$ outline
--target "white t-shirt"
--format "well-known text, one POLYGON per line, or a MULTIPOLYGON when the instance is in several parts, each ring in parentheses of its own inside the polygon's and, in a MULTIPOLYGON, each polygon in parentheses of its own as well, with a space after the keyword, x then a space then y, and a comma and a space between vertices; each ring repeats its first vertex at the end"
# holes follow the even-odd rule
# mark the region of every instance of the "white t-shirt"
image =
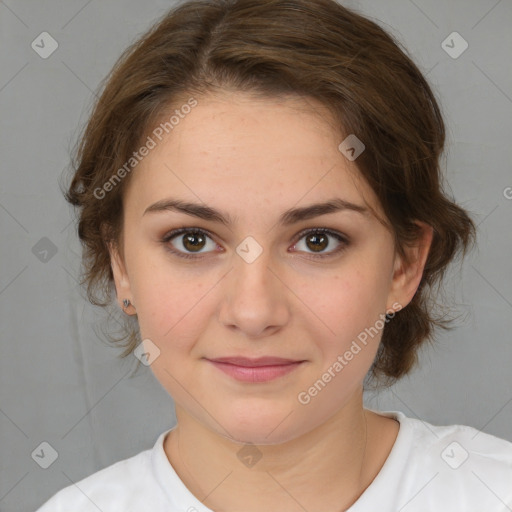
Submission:
MULTIPOLYGON (((512 512, 512 443, 469 427, 460 425, 436 426, 396 411, 375 412, 399 420, 400 429, 392 450, 376 478, 347 512, 512 512)), ((109 466, 58 492, 35 512, 152 512, 212 512, 193 495, 179 478, 163 449, 164 438, 171 429, 160 434, 153 448, 109 466)))

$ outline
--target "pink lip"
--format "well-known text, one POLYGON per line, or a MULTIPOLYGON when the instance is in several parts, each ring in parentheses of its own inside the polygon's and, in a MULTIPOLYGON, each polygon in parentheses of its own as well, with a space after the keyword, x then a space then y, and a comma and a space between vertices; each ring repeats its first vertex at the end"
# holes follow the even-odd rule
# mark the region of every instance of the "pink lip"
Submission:
POLYGON ((304 362, 280 358, 270 357, 264 357, 256 359, 251 359, 240 357, 233 357, 229 358, 217 358, 213 360, 206 359, 212 364, 219 369, 237 380, 247 382, 264 382, 278 378, 291 372, 304 362))
POLYGON ((299 360, 287 359, 283 358, 266 356, 257 358, 249 358, 238 356, 231 357, 223 357, 219 358, 209 359, 211 361, 222 363, 226 363, 239 366, 248 367, 273 366, 278 365, 283 365, 300 362, 299 360))

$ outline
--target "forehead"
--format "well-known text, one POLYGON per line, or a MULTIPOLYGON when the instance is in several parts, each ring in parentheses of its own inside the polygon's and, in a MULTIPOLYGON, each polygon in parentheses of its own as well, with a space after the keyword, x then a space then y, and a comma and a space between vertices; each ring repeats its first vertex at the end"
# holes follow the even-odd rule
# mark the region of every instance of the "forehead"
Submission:
MULTIPOLYGON (((283 208, 300 202, 302 198, 309 203, 336 195, 348 201, 371 204, 374 208, 376 203, 371 189, 364 183, 354 162, 348 161, 338 149, 343 136, 336 127, 327 107, 314 100, 295 97, 264 99, 241 93, 224 93, 197 98, 197 105, 181 116, 171 129, 164 130, 160 140, 151 133, 156 145, 137 167, 131 179, 128 194, 133 196, 135 191, 141 205, 164 198, 166 194, 175 196, 179 194, 188 199, 200 200, 209 204, 228 203, 235 209, 249 205, 257 200, 270 206, 274 203, 283 208)), ((176 102, 170 111, 164 112, 155 127, 162 126, 180 106, 176 102)))
POLYGON ((239 92, 222 92, 224 93, 199 98, 197 106, 181 120, 173 131, 174 144, 168 140, 175 150, 190 154, 207 152, 211 155, 235 157, 239 155, 250 155, 261 160, 267 156, 284 156, 291 158, 307 154, 316 157, 325 154, 327 146, 335 149, 340 135, 334 132, 334 123, 329 117, 329 110, 314 99, 306 99, 297 97, 275 98, 259 98, 239 92))

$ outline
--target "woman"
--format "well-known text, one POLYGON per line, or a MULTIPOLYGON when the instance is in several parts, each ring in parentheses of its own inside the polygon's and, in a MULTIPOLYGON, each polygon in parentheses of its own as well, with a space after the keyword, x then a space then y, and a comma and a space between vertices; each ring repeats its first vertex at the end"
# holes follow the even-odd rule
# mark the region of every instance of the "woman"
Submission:
POLYGON ((330 0, 232 0, 215 2, 190 0, 174 10, 124 54, 115 67, 89 121, 77 155, 77 168, 66 197, 80 212, 79 235, 84 245, 85 281, 92 302, 103 305, 114 299, 137 327, 127 334, 124 356, 137 355, 175 400, 177 425, 161 434, 153 448, 106 468, 57 493, 39 511, 270 511, 506 511, 512 507, 512 443, 462 425, 435 426, 396 412, 380 412, 363 408, 363 385, 388 386, 414 368, 418 348, 432 338, 434 327, 449 327, 446 318, 433 314, 431 289, 441 281, 448 264, 473 243, 476 229, 468 214, 443 193, 439 165, 445 137, 443 119, 431 89, 414 63, 378 25, 330 0))

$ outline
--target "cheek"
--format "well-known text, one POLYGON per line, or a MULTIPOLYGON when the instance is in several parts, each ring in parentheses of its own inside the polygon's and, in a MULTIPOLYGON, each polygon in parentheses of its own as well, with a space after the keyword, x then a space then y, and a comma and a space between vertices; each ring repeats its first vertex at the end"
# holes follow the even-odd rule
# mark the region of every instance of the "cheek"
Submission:
POLYGON ((172 341, 175 350, 188 346, 190 340, 194 339, 196 331, 200 331, 201 319, 206 317, 205 308, 207 304, 206 298, 208 291, 212 286, 208 284, 207 280, 192 276, 189 271, 180 270, 179 266, 172 266, 161 259, 153 262, 149 256, 144 258, 142 253, 135 263, 136 270, 132 282, 132 289, 136 302, 138 321, 142 337, 152 339, 157 345, 162 346, 172 341))
POLYGON ((303 283, 303 290, 301 295, 306 298, 305 303, 316 319, 316 323, 320 329, 338 345, 349 342, 367 327, 374 324, 379 315, 385 308, 386 297, 381 275, 370 267, 365 269, 358 269, 329 276, 328 280, 322 283, 317 281, 318 286, 312 287, 309 281, 303 283))
POLYGON ((385 298, 382 280, 375 268, 370 265, 368 267, 356 269, 331 276, 328 287, 316 288, 314 293, 309 296, 309 307, 316 313, 314 317, 308 314, 305 318, 303 328, 308 330, 310 338, 316 341, 316 355, 320 365, 309 380, 311 385, 318 379, 328 379, 330 383, 322 393, 323 397, 316 403, 320 407, 325 407, 326 411, 336 402, 343 399, 362 382, 375 358, 382 334, 382 327, 379 315, 385 310, 385 298))
POLYGON ((376 356, 382 333, 382 326, 377 322, 385 306, 381 288, 376 288, 377 272, 359 270, 349 273, 339 274, 331 278, 329 287, 322 291, 317 289, 309 298, 309 306, 317 315, 314 322, 308 320, 306 316, 303 328, 308 330, 310 338, 316 342, 316 355, 319 366, 312 368, 312 374, 308 376, 307 385, 302 391, 314 398, 319 414, 330 414, 333 404, 341 405, 363 381, 376 356))

